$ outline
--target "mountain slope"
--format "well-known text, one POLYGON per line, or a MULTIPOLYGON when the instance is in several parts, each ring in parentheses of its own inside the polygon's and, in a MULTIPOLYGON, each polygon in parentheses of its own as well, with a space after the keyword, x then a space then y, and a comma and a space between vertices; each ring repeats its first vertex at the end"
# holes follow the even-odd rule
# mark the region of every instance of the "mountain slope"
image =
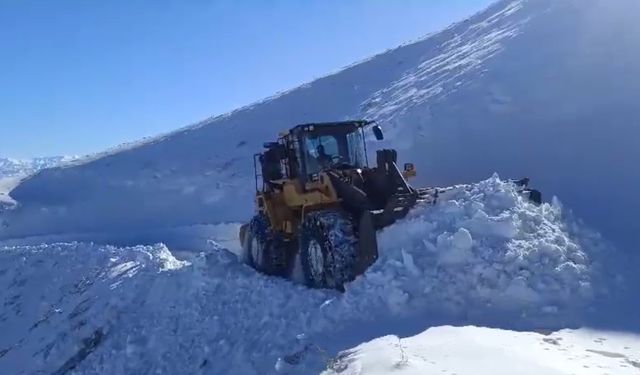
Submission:
POLYGON ((393 50, 273 98, 132 147, 71 167, 43 171, 22 183, 11 194, 21 205, 1 218, 9 224, 0 229, 0 239, 53 233, 114 232, 246 220, 252 213, 253 174, 252 155, 259 151, 263 141, 274 139, 279 131, 297 123, 363 117, 380 120, 389 140, 379 146, 394 146, 400 150, 401 162, 411 160, 418 164, 418 184, 442 185, 484 179, 496 171, 502 176, 529 176, 547 196, 557 195, 580 216, 624 247, 631 247, 639 221, 626 219, 626 212, 640 211, 640 201, 631 194, 608 194, 612 187, 633 191, 640 186, 640 171, 634 166, 640 156, 637 146, 640 109, 634 102, 635 93, 640 92, 640 27, 631 15, 638 13, 640 5, 634 0, 516 0, 499 2, 478 15, 420 41, 393 50))

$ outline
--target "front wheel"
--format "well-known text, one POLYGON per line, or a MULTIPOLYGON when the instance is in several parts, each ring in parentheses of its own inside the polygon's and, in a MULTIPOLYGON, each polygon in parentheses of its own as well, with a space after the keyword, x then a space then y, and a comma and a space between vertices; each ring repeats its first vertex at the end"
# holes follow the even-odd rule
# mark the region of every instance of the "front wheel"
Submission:
POLYGON ((309 213, 305 218, 302 225, 299 242, 300 250, 300 258, 305 280, 308 286, 319 288, 326 288, 344 290, 344 284, 355 279, 355 271, 357 240, 355 235, 351 218, 347 215, 340 211, 320 211, 309 213))
POLYGON ((285 262, 282 260, 286 257, 284 244, 280 236, 272 231, 267 217, 259 213, 252 219, 247 229, 244 242, 246 261, 253 268, 268 275, 283 276, 285 273, 285 262))

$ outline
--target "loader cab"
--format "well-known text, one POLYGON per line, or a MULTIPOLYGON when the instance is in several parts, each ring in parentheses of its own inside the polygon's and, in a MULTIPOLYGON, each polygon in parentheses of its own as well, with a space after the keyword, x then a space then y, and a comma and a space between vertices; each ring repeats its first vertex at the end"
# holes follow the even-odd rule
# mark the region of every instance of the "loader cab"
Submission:
POLYGON ((370 123, 366 121, 348 121, 344 122, 299 125, 292 129, 291 134, 298 144, 296 156, 299 161, 299 176, 305 181, 314 180, 321 171, 332 169, 344 170, 365 168, 368 166, 364 133, 363 128, 370 123))
MULTIPOLYGON (((328 170, 344 170, 363 169, 368 167, 364 128, 373 122, 360 120, 339 122, 306 124, 299 125, 280 135, 278 142, 269 142, 264 144, 265 151, 260 154, 256 154, 254 161, 256 169, 256 190, 259 191, 260 175, 264 190, 278 185, 279 181, 296 179, 304 183, 317 180, 320 172, 328 170), (261 173, 257 172, 259 163, 261 173)), ((382 139, 382 133, 378 125, 374 125, 373 132, 377 139, 382 139)))

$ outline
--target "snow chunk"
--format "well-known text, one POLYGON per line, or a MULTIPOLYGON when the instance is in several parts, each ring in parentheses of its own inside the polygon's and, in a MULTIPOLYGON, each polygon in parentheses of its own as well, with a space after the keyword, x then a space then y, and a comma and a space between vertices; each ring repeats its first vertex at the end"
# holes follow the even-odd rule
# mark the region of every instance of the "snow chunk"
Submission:
POLYGON ((161 245, 154 248, 154 258, 157 259, 160 271, 170 271, 177 270, 183 267, 191 265, 188 261, 180 260, 176 259, 166 246, 161 245))
POLYGON ((464 228, 460 228, 454 235, 443 234, 437 237, 437 246, 441 252, 439 263, 451 265, 463 263, 472 255, 470 251, 473 244, 471 235, 468 230, 464 228))

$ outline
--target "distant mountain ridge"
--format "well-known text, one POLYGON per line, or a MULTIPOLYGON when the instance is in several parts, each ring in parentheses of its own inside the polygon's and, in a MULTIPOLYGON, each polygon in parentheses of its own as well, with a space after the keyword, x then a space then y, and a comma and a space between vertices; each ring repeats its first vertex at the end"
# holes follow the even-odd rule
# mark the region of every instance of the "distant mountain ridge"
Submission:
POLYGON ((52 157, 39 157, 28 159, 22 159, 6 158, 0 157, 0 178, 9 177, 26 176, 37 172, 41 170, 54 167, 64 163, 70 162, 76 159, 76 157, 70 156, 54 156, 52 157))

